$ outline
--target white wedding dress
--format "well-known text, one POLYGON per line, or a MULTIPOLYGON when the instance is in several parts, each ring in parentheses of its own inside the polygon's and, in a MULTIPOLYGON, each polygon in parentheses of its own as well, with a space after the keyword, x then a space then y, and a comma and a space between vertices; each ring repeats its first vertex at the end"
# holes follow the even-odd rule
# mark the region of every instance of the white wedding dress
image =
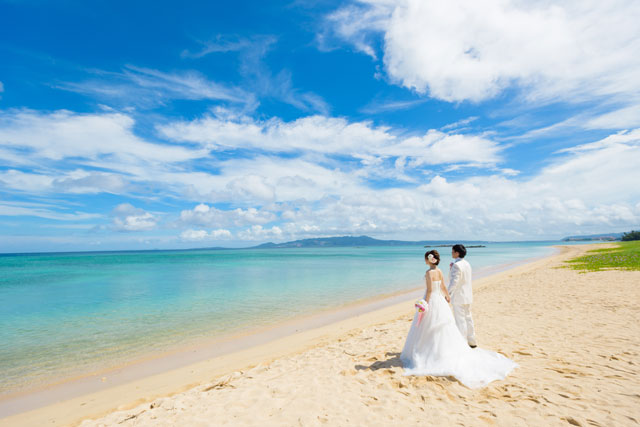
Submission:
POLYGON ((441 281, 433 281, 430 299, 428 306, 419 325, 417 309, 403 349, 401 355, 405 375, 453 376, 467 387, 476 388, 485 386, 494 380, 503 379, 518 365, 504 356, 494 352, 478 348, 472 349, 457 328, 452 312, 441 290, 441 281))

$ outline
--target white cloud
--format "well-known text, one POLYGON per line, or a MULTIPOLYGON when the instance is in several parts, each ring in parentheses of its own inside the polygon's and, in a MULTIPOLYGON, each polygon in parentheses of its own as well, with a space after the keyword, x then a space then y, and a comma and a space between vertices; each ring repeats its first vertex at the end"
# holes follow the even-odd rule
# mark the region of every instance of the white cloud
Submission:
POLYGON ((588 129, 628 129, 640 126, 640 104, 637 104, 609 112, 592 118, 586 121, 585 127, 588 129))
MULTIPOLYGON (((640 210, 637 205, 640 195, 640 173, 637 167, 640 162, 640 130, 610 136, 602 140, 567 151, 535 176, 526 180, 516 180, 501 176, 474 177, 452 182, 438 176, 413 191, 393 189, 378 193, 377 197, 343 198, 339 210, 342 220, 353 218, 352 223, 363 223, 366 218, 375 223, 380 231, 423 229, 441 235, 459 238, 463 236, 504 236, 507 231, 519 232, 527 236, 557 236, 568 229, 602 231, 603 226, 619 227, 626 226, 632 227, 640 223, 640 210)), ((320 216, 334 223, 339 221, 335 214, 322 211, 320 216)))
POLYGON ((335 169, 322 166, 305 159, 284 159, 263 156, 251 159, 235 159, 225 163, 221 173, 222 179, 225 185, 217 187, 222 191, 214 191, 210 194, 214 198, 242 201, 249 203, 258 201, 262 204, 274 201, 285 201, 301 199, 312 200, 317 200, 332 194, 343 194, 356 191, 363 187, 356 174, 341 171, 337 165, 335 169))
POLYGON ((116 193, 123 193, 127 187, 127 183, 123 176, 113 173, 109 173, 94 171, 89 171, 79 169, 68 172, 63 176, 56 178, 53 182, 53 186, 58 192, 73 193, 99 193, 103 192, 116 193))
POLYGON ((312 92, 307 92, 297 89, 294 85, 291 73, 288 69, 281 69, 275 73, 265 62, 265 58, 278 40, 274 35, 259 35, 248 38, 242 38, 235 36, 217 35, 214 40, 199 42, 201 49, 195 52, 186 50, 181 54, 185 58, 199 58, 214 53, 220 53, 237 52, 239 59, 239 74, 243 77, 242 88, 248 88, 254 94, 262 98, 271 98, 290 105, 300 110, 310 112, 319 112, 323 114, 328 114, 330 107, 322 97, 312 92))
POLYGON ((45 175, 29 173, 25 173, 21 171, 9 169, 5 171, 0 172, 0 183, 3 187, 15 189, 28 192, 41 192, 50 189, 54 180, 52 177, 45 175))
POLYGON ((233 237, 230 231, 225 229, 217 229, 210 232, 203 230, 188 229, 184 231, 180 234, 180 238, 185 241, 193 241, 216 240, 227 240, 233 237))
MULTIPOLYGON (((129 192, 137 186, 146 198, 159 194, 193 202, 193 208, 181 211, 179 219, 169 216, 169 225, 195 231, 184 234, 184 240, 195 239, 206 230, 206 239, 281 240, 311 236, 362 233, 401 238, 503 238, 508 235, 544 238, 589 231, 600 232, 603 226, 634 227, 640 222, 640 195, 638 169, 640 162, 640 130, 620 132, 603 139, 555 153, 546 167, 534 175, 520 176, 516 170, 501 167, 501 146, 482 135, 458 134, 432 130, 420 135, 407 135, 389 128, 338 118, 311 116, 289 122, 276 119, 261 121, 234 114, 209 116, 197 121, 173 123, 158 129, 163 135, 185 145, 153 143, 136 136, 132 130, 134 123, 128 116, 112 112, 88 115, 61 112, 42 114, 26 111, 10 111, 0 121, 0 139, 3 150, 32 153, 27 157, 39 167, 5 169, 0 174, 1 189, 32 194, 129 192), (446 168, 481 167, 477 175, 453 181, 444 175, 446 168), (243 156, 226 156, 238 149, 243 156), (212 231, 228 230, 232 237, 212 231), (385 185, 376 185, 381 176, 385 185)), ((151 213, 124 203, 113 211, 111 229, 122 231, 150 231, 159 227, 160 213, 151 213)), ((98 217, 49 206, 3 205, 0 210, 3 215, 34 215, 58 220, 89 219, 98 217)))
POLYGON ((391 111, 395 111, 412 108, 413 107, 424 103, 429 100, 425 98, 420 98, 422 99, 417 99, 405 101, 394 101, 390 100, 384 101, 375 101, 370 103, 364 107, 362 107, 359 111, 365 114, 376 114, 391 111))
POLYGON ((313 152, 330 155, 346 155, 365 159, 369 156, 388 158, 402 157, 413 161, 413 165, 428 164, 467 163, 485 165, 492 165, 500 161, 500 146, 495 142, 480 135, 450 134, 432 129, 422 136, 404 137, 396 135, 387 127, 375 127, 371 122, 350 122, 346 119, 321 116, 310 116, 287 122, 276 119, 265 121, 256 121, 246 117, 237 117, 231 118, 212 115, 190 122, 176 122, 158 127, 161 134, 170 140, 199 143, 213 150, 235 149, 239 148, 264 150, 278 153, 289 152, 313 152))
POLYGON ((222 35, 217 35, 213 40, 203 41, 197 41, 201 48, 195 52, 185 49, 181 54, 182 57, 187 58, 200 58, 212 53, 223 53, 243 50, 251 47, 251 41, 247 39, 239 38, 226 37, 222 35))
POLYGON ((203 203, 202 203, 189 210, 183 210, 180 214, 180 221, 185 224, 214 227, 231 226, 243 226, 249 224, 264 224, 275 220, 276 216, 271 212, 265 210, 253 208, 244 209, 239 208, 228 210, 221 210, 203 203))
POLYGON ((131 66, 127 66, 120 72, 109 72, 97 70, 93 71, 95 78, 81 82, 70 82, 59 84, 56 88, 80 93, 111 101, 121 102, 127 105, 134 105, 144 107, 153 107, 173 99, 196 100, 216 100, 255 106, 256 101, 253 95, 240 88, 211 81, 197 71, 186 71, 179 73, 168 73, 153 69, 131 66))
POLYGON ((602 140, 557 153, 555 160, 533 177, 514 179, 511 173, 469 178, 453 181, 437 175, 418 187, 378 189, 361 188, 356 191, 335 193, 335 197, 327 197, 317 201, 303 199, 274 205, 270 209, 281 214, 271 227, 255 226, 237 233, 238 239, 255 241, 276 240, 291 240, 305 237, 350 234, 368 234, 381 237, 404 238, 409 240, 451 238, 504 240, 507 235, 517 239, 528 238, 535 239, 558 238, 568 234, 586 234, 637 227, 640 222, 640 187, 636 186, 640 178, 637 166, 640 162, 640 130, 612 135, 602 140))
POLYGON ((465 126, 478 119, 478 117, 476 116, 472 116, 467 118, 459 120, 453 123, 444 126, 439 130, 446 131, 456 129, 464 128, 465 126))
POLYGON ((266 64, 265 59, 271 49, 277 42, 277 38, 273 36, 258 36, 246 42, 246 47, 240 52, 240 73, 245 79, 244 86, 251 87, 254 93, 261 97, 272 98, 293 106, 303 111, 319 112, 323 114, 328 114, 329 106, 322 97, 312 92, 305 92, 298 89, 294 86, 291 72, 285 68, 275 72, 266 64))
POLYGON ((359 191, 371 179, 386 179, 415 182, 415 170, 430 165, 454 163, 477 167, 494 167, 500 160, 500 145, 482 136, 454 134, 433 130, 419 136, 404 136, 386 127, 377 127, 368 122, 351 122, 342 118, 311 116, 288 122, 277 119, 261 121, 225 110, 191 122, 175 122, 157 128, 161 136, 176 142, 171 144, 150 142, 136 135, 133 130, 135 122, 129 115, 115 112, 80 114, 64 111, 41 113, 29 110, 11 110, 0 113, 0 153, 9 153, 2 160, 15 167, 0 174, 0 183, 6 188, 25 192, 92 193, 108 192, 120 194, 155 191, 189 200, 208 202, 231 201, 245 203, 294 200, 300 198, 319 199, 331 194, 359 191), (217 160, 209 151, 245 150, 254 154, 245 158, 235 156, 226 160, 217 160), (194 163, 203 161, 217 169, 215 173, 194 170, 194 163), (390 169, 384 162, 394 163, 390 169), (291 154, 282 159, 282 153, 291 154))
POLYGON ((261 241, 273 239, 277 240, 281 240, 284 234, 281 228, 277 226, 273 226, 270 228, 264 228, 260 225, 254 225, 247 229, 239 232, 238 236, 241 240, 252 241, 261 241))
POLYGON ((102 217, 102 214, 97 214, 81 212, 65 212, 66 210, 52 204, 28 202, 20 202, 0 201, 0 216, 30 216, 61 221, 75 221, 94 220, 102 217))
POLYGON ((336 48, 329 42, 332 37, 337 37, 349 40, 357 50, 362 52, 368 55, 374 59, 377 59, 377 54, 375 49, 372 44, 372 33, 384 31, 392 9, 393 3, 388 1, 381 1, 376 3, 376 7, 365 7, 355 4, 344 7, 334 12, 327 17, 330 24, 323 32, 319 33, 317 37, 318 47, 322 50, 331 50, 336 48))
POLYGON ((179 173, 167 172, 151 177, 154 181, 166 183, 165 191, 183 194, 183 198, 205 202, 230 202, 237 206, 255 206, 276 201, 280 202, 299 199, 316 200, 331 194, 354 191, 363 186, 356 172, 341 171, 337 164, 335 169, 319 165, 308 159, 296 158, 285 159, 274 156, 259 156, 246 159, 239 158, 227 160, 220 164, 218 174, 214 175, 200 172, 191 172, 179 173))
POLYGON ((204 230, 199 230, 189 229, 184 231, 180 234, 180 238, 184 240, 191 241, 198 241, 206 239, 208 236, 208 232, 204 230))
POLYGON ((42 113, 30 110, 9 110, 0 112, 0 144, 7 148, 17 150, 28 150, 30 160, 41 158, 52 160, 60 160, 66 158, 86 158, 95 159, 112 157, 119 162, 167 162, 171 163, 189 160, 204 155, 204 151, 191 150, 183 147, 148 142, 133 134, 134 120, 129 116, 119 113, 91 114, 82 114, 61 110, 51 113, 42 113))
POLYGON ((208 234, 210 235, 212 239, 228 239, 232 237, 232 235, 228 230, 224 229, 216 229, 218 230, 213 230, 208 234))
POLYGON ((127 185, 125 179, 121 176, 117 174, 94 171, 88 171, 80 169, 50 175, 35 173, 28 173, 13 169, 9 169, 0 173, 0 184, 6 188, 33 193, 54 192, 63 193, 92 194, 104 192, 119 193, 124 192, 127 185))
POLYGON ((156 227, 157 219, 151 214, 133 206, 127 203, 122 203, 112 210, 112 228, 117 231, 147 231, 152 230, 156 227))
POLYGON ((390 78, 401 85, 446 101, 479 101, 494 97, 507 88, 516 86, 524 90, 525 96, 531 100, 561 99, 572 102, 604 96, 616 96, 621 99, 638 98, 640 91, 640 32, 637 24, 640 20, 640 3, 632 0, 621 0, 605 2, 590 0, 533 3, 513 0, 493 0, 487 1, 459 0, 444 2, 433 0, 363 0, 352 6, 344 7, 328 17, 328 21, 335 29, 336 34, 371 56, 375 56, 375 36, 384 38, 384 66, 390 78))
POLYGON ((498 168, 497 170, 505 175, 511 176, 515 176, 520 174, 520 171, 509 168, 498 168))
POLYGON ((147 191, 157 188, 171 188, 181 193, 185 188, 176 189, 172 181, 165 182, 161 180, 164 173, 181 173, 191 161, 208 157, 209 150, 201 148, 196 149, 179 145, 150 142, 134 134, 134 120, 126 114, 112 112, 88 114, 80 114, 62 110, 50 113, 43 113, 30 110, 9 110, 0 112, 0 153, 3 166, 13 168, 0 173, 0 182, 5 188, 28 192, 89 193, 109 192, 121 194, 136 190, 147 191), (19 170, 28 168, 29 172, 19 170))

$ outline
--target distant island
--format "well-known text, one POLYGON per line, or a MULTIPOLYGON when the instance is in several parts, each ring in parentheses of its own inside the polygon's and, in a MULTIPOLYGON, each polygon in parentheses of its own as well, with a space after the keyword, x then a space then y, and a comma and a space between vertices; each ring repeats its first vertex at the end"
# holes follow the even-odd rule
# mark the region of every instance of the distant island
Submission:
POLYGON ((562 241, 615 241, 620 240, 625 233, 607 233, 605 234, 586 235, 580 236, 571 236, 563 238, 562 241))
MULTIPOLYGON (((441 244, 439 245, 434 245, 436 246, 430 245, 426 245, 423 247, 451 247, 454 245, 452 244, 441 244)), ((487 246, 483 245, 465 245, 466 248, 484 248, 487 246)))
MULTIPOLYGON (((340 237, 334 237, 314 238, 298 240, 282 243, 274 243, 270 242, 255 246, 250 249, 269 249, 292 248, 306 248, 329 247, 353 247, 376 246, 405 246, 448 247, 460 242, 456 241, 412 241, 390 240, 380 240, 372 238, 368 236, 342 236, 340 237)), ((487 242, 474 241, 469 243, 485 243, 487 242)))

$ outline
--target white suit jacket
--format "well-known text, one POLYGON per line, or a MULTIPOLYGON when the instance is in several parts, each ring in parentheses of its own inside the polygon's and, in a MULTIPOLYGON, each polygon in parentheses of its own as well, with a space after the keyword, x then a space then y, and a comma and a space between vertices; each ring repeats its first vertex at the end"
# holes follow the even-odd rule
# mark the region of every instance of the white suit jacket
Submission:
POLYGON ((472 294, 472 270, 469 262, 462 258, 457 258, 452 265, 450 270, 448 290, 451 297, 452 304, 460 305, 467 304, 471 304, 473 299, 472 294))

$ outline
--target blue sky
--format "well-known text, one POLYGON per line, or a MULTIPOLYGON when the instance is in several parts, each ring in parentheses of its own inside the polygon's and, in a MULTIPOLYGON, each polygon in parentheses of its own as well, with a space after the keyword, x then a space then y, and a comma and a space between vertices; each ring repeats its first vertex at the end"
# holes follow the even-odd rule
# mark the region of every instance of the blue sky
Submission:
POLYGON ((526 240, 558 239, 566 235, 629 230, 640 225, 640 69, 640 6, 634 1, 596 2, 435 1, 279 2, 155 2, 0 1, 0 252, 249 246, 260 242, 348 234, 411 240, 438 239, 526 240))

